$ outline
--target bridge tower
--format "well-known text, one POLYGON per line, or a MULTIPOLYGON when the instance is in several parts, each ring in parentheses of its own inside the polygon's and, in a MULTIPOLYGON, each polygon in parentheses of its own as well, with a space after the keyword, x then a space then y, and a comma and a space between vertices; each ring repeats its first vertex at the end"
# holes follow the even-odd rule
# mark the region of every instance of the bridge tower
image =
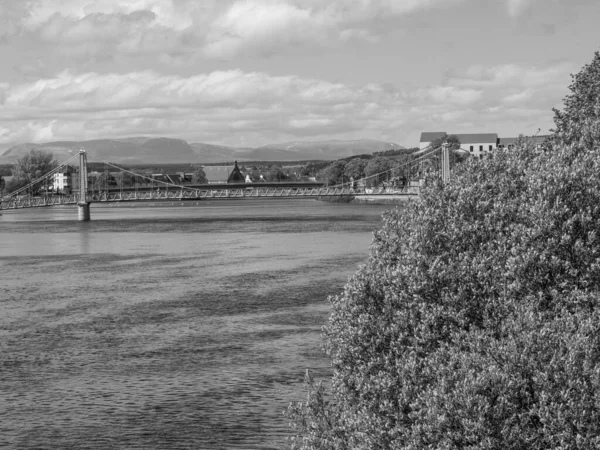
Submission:
POLYGON ((90 202, 87 201, 87 189, 88 185, 87 178, 87 155, 85 149, 81 148, 79 152, 79 165, 78 210, 78 221, 90 221, 90 202))
POLYGON ((449 181, 450 175, 449 152, 449 144, 446 140, 442 145, 441 171, 442 181, 445 183, 449 181))

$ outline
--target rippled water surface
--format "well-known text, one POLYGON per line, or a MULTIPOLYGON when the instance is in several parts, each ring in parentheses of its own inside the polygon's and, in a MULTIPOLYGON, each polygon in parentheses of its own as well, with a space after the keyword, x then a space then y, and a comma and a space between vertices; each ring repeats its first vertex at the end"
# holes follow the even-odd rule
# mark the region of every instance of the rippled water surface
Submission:
POLYGON ((77 210, 70 206, 3 212, 0 218, 0 447, 19 449, 180 449, 254 449, 287 448, 288 424, 282 413, 289 401, 305 399, 302 381, 306 367, 323 377, 329 373, 329 362, 320 349, 320 331, 329 313, 328 295, 338 293, 346 280, 366 258, 368 247, 385 206, 324 203, 310 200, 280 201, 232 201, 104 207, 92 205, 92 222, 76 222, 77 210))

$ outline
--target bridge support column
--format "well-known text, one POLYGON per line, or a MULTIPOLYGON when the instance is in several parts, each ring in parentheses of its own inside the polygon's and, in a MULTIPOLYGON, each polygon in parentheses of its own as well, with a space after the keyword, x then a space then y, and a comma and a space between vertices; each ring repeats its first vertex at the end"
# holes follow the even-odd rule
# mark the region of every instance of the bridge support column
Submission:
POLYGON ((85 149, 81 148, 79 152, 79 180, 78 193, 79 197, 78 204, 78 221, 90 221, 90 203, 86 201, 87 191, 88 186, 87 179, 87 157, 85 149))
POLYGON ((81 203, 83 204, 78 204, 78 220, 81 221, 89 221, 90 219, 90 203, 81 203))
POLYGON ((445 184, 449 181, 450 175, 449 152, 449 145, 447 141, 442 144, 442 150, 441 171, 442 180, 445 184))

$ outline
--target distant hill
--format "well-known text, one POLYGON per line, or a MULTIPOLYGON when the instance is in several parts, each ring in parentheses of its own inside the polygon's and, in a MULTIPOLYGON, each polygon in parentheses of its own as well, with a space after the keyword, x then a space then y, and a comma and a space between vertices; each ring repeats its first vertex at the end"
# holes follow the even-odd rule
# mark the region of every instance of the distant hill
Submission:
POLYGON ((137 164, 171 162, 175 163, 182 162, 197 162, 197 155, 187 142, 179 139, 165 138, 151 138, 137 137, 131 138, 108 140, 94 140, 77 142, 69 141, 38 144, 23 144, 7 149, 0 157, 0 163, 7 162, 14 162, 32 149, 47 151, 53 153, 56 159, 62 162, 68 159, 81 148, 85 148, 88 154, 88 159, 92 161, 105 161, 123 164, 137 164))
POLYGON ((213 163, 237 160, 242 161, 246 161, 250 160, 245 156, 254 149, 250 148, 244 148, 230 147, 210 144, 202 143, 191 143, 190 146, 197 155, 197 160, 203 163, 213 163))
POLYGON ((297 155, 301 153, 304 159, 318 159, 333 160, 363 154, 368 154, 387 150, 398 149, 406 148, 394 143, 374 140, 362 139, 364 140, 333 140, 306 142, 291 142, 276 144, 272 144, 257 148, 253 151, 259 155, 268 152, 277 151, 284 155, 295 155, 293 159, 298 159, 297 155))
POLYGON ((235 148, 199 143, 189 144, 198 154, 201 160, 208 163, 222 161, 230 161, 236 159, 240 161, 287 161, 310 160, 332 160, 364 154, 396 149, 406 148, 394 143, 372 140, 330 140, 324 141, 289 142, 276 144, 271 144, 256 148, 235 148))
POLYGON ((164 138, 131 137, 133 138, 92 140, 79 142, 71 141, 54 142, 39 144, 22 144, 9 148, 0 155, 0 164, 13 163, 31 150, 35 149, 52 152, 57 160, 66 161, 82 147, 86 149, 89 161, 106 161, 122 164, 180 163, 215 163, 234 160, 243 161, 287 161, 310 160, 332 160, 364 154, 405 148, 394 143, 372 140, 336 140, 305 142, 291 142, 268 145, 256 148, 245 148, 231 147, 202 143, 188 143, 182 139, 164 138))

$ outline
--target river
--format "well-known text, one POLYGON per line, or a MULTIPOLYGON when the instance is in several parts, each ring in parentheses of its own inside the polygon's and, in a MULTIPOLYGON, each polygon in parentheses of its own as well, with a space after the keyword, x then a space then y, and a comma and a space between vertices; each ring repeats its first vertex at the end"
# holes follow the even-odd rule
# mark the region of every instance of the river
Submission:
POLYGON ((380 226, 382 212, 390 206, 325 203, 312 200, 228 200, 110 207, 92 205, 91 222, 78 222, 75 207, 56 207, 4 212, 0 216, 0 448, 22 449, 285 449, 290 430, 283 411, 291 400, 304 400, 303 376, 308 367, 318 378, 330 375, 329 361, 320 348, 320 332, 329 314, 327 296, 339 292, 350 275, 365 261, 373 231, 380 226))

